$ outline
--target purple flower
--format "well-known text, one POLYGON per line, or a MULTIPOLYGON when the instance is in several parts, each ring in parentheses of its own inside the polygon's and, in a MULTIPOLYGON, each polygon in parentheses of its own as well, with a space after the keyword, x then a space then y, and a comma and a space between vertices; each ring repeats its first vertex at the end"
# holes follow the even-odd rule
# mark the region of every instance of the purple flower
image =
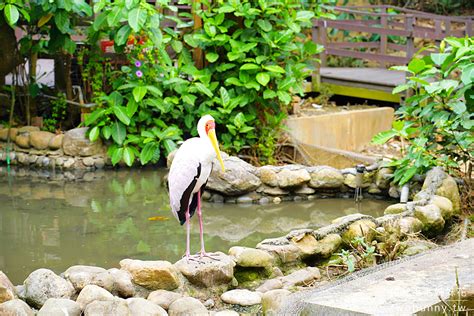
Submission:
POLYGON ((142 71, 138 70, 136 72, 136 76, 139 78, 141 78, 143 75, 142 71))
POLYGON ((135 60, 135 66, 139 68, 139 66, 140 68, 142 64, 141 63, 141 62, 137 60, 136 62, 135 60))

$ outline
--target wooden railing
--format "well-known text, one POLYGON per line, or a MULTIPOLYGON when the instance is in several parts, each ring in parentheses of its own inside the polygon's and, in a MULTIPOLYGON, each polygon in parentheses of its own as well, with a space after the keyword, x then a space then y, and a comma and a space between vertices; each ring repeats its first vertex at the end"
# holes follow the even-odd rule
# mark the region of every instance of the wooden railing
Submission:
MULTIPOLYGON (((375 61, 384 66, 391 64, 406 64, 412 57, 415 52, 415 39, 429 40, 436 43, 448 36, 473 36, 473 16, 444 16, 416 11, 387 5, 376 5, 372 6, 359 6, 335 7, 334 11, 341 16, 347 15, 346 19, 331 20, 325 19, 315 20, 312 35, 314 41, 325 46, 325 50, 320 56, 322 68, 327 66, 327 55, 340 56, 375 61), (378 41, 354 42, 346 40, 356 34, 379 34, 378 41), (349 36, 328 36, 329 31, 334 30, 349 32, 349 36), (396 36, 397 42, 389 40, 396 36)), ((431 52, 425 51, 424 54, 431 52)))

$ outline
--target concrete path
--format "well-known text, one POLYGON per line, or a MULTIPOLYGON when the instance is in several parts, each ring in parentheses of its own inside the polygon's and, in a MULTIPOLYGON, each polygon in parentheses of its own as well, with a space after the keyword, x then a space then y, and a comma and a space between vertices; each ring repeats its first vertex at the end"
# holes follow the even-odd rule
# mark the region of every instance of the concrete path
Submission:
POLYGON ((409 315, 423 311, 430 311, 430 307, 440 302, 439 298, 448 299, 451 290, 456 286, 456 269, 461 286, 474 283, 474 239, 468 239, 461 242, 441 248, 404 260, 366 271, 362 271, 348 277, 349 281, 338 282, 337 284, 292 295, 281 311, 280 315, 409 315))

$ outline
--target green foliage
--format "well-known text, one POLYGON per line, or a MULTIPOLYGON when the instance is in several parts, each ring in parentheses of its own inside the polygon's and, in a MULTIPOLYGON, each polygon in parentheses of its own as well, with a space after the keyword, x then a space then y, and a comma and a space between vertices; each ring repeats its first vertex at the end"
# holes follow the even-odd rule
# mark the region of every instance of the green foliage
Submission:
POLYGON ((394 180, 401 185, 407 182, 416 174, 422 174, 434 166, 440 165, 452 170, 459 170, 461 162, 465 167, 472 162, 474 151, 474 137, 472 132, 474 124, 474 38, 446 38, 441 44, 438 53, 433 53, 422 58, 414 57, 407 66, 392 67, 393 69, 406 71, 410 74, 407 83, 399 86, 394 89, 393 93, 399 93, 411 89, 414 93, 407 98, 405 104, 397 111, 398 119, 394 124, 392 130, 380 133, 374 137, 373 142, 377 144, 381 144, 394 137, 398 137, 408 145, 403 158, 392 161, 389 165, 396 168, 394 180))
POLYGON ((380 255, 376 251, 376 247, 366 242, 365 237, 355 237, 351 242, 350 246, 351 248, 350 250, 342 249, 341 252, 337 253, 337 257, 329 262, 329 265, 344 265, 349 273, 351 273, 357 270, 372 266, 376 264, 376 257, 380 255))
MULTIPOLYGON (((177 16, 168 16, 162 12, 177 11, 176 7, 168 5, 168 1, 161 1, 158 8, 143 1, 102 1, 95 2, 94 11, 97 15, 89 34, 90 41, 94 42, 105 35, 114 40, 116 51, 125 51, 130 63, 115 74, 111 92, 101 97, 102 105, 87 117, 86 125, 91 126, 89 136, 92 140, 101 137, 114 143, 109 151, 113 164, 123 161, 130 166, 138 157, 141 163, 156 162, 163 152, 167 153, 175 148, 182 135, 182 129, 188 135, 197 135, 195 125, 200 116, 206 113, 212 114, 217 122, 219 137, 226 151, 236 153, 245 150, 259 158, 261 163, 274 162, 274 153, 292 94, 303 93, 302 84, 307 75, 313 61, 313 56, 321 50, 304 32, 315 16, 313 11, 302 10, 300 5, 290 5, 285 1, 232 1, 223 4, 201 1, 206 10, 195 8, 195 13, 203 19, 203 26, 201 30, 185 32, 191 24, 183 19, 192 17, 187 13, 182 13, 177 16), (191 55, 191 49, 199 48, 205 50, 206 66, 202 69, 197 69, 191 55), (162 21, 175 23, 176 27, 162 27, 162 21)), ((320 7, 314 7, 316 13, 320 7)))
POLYGON ((43 120, 44 129, 51 132, 55 132, 56 130, 61 128, 61 122, 65 120, 67 116, 67 108, 66 97, 64 93, 58 93, 58 99, 51 101, 51 115, 43 120))

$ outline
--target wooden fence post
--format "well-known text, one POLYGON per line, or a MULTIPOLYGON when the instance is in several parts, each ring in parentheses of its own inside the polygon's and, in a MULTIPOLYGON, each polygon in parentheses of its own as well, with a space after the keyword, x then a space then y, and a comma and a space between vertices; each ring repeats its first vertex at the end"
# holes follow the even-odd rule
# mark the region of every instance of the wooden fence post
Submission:
MULTIPOLYGON (((320 70, 321 66, 320 62, 316 61, 314 61, 315 72, 314 70, 312 73, 312 91, 319 91, 320 86, 321 82, 320 70)), ((316 20, 313 25, 312 32, 312 39, 313 43, 318 43, 319 35, 318 33, 321 31, 319 27, 319 24, 320 20, 316 20)), ((322 52, 321 52, 320 56, 324 53, 322 52)))
MULTIPOLYGON (((193 30, 195 31, 202 28, 202 20, 195 12, 195 10, 196 6, 200 6, 201 5, 200 0, 193 0, 192 7, 192 16, 193 14, 194 25, 193 30)), ((198 48, 194 48, 193 53, 193 57, 195 64, 198 69, 202 69, 204 66, 204 58, 202 49, 198 48)))
MULTIPOLYGON (((387 53, 387 35, 385 34, 381 34, 380 37, 380 54, 386 55, 387 53)), ((381 27, 384 29, 388 28, 387 27, 387 16, 385 15, 387 12, 386 7, 382 7, 381 10, 381 14, 382 14, 380 18, 381 27)), ((384 62, 381 62, 381 66, 385 68, 388 65, 384 62)))
POLYGON ((406 54, 407 60, 409 63, 409 60, 413 57, 414 53, 414 36, 413 32, 414 28, 414 16, 410 14, 407 14, 405 20, 405 30, 409 32, 407 38, 407 47, 406 54))

